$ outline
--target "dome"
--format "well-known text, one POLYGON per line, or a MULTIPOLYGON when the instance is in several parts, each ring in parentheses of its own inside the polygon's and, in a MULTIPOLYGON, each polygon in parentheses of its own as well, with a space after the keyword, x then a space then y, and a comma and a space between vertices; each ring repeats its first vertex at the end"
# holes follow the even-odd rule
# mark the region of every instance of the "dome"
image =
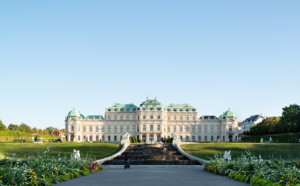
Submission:
POLYGON ((220 114, 219 119, 225 119, 229 118, 234 119, 236 118, 235 114, 229 109, 221 115, 220 114))
POLYGON ((72 109, 74 110, 72 110, 68 113, 68 117, 81 117, 81 116, 80 112, 75 110, 75 108, 72 109))

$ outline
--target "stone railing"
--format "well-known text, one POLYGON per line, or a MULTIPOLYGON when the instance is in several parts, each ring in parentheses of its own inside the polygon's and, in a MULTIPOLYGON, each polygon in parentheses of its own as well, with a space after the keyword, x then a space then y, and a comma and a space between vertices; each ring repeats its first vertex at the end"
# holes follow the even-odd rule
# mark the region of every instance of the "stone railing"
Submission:
POLYGON ((199 162, 200 164, 204 165, 204 164, 209 162, 209 161, 199 158, 198 158, 187 153, 182 150, 180 146, 182 144, 193 144, 193 142, 181 142, 180 138, 177 138, 179 137, 175 134, 177 133, 173 134, 173 138, 174 138, 173 142, 173 146, 176 147, 179 152, 183 155, 187 157, 191 160, 195 160, 199 162))
POLYGON ((108 157, 97 160, 92 163, 102 164, 107 161, 109 161, 117 157, 118 156, 119 156, 124 152, 126 151, 127 147, 131 146, 130 145, 130 138, 129 140, 130 135, 131 134, 127 133, 122 137, 123 140, 121 141, 121 145, 123 145, 122 149, 118 152, 108 157))

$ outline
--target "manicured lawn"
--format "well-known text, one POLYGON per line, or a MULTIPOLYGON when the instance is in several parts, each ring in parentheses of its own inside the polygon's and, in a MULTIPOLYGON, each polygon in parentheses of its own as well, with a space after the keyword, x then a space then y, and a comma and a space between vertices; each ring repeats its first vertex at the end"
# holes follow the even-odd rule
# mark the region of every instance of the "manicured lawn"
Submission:
POLYGON ((4 157, 4 152, 9 154, 16 153, 18 158, 23 158, 25 154, 31 154, 35 156, 39 153, 43 153, 47 148, 50 144, 50 149, 49 156, 53 156, 57 157, 57 156, 59 152, 62 157, 65 153, 69 158, 72 153, 73 153, 73 149, 80 150, 80 154, 82 158, 83 157, 87 155, 91 157, 96 160, 96 159, 100 159, 111 155, 117 152, 121 149, 121 146, 117 144, 101 143, 72 143, 65 142, 61 143, 46 143, 42 144, 34 143, 0 143, 0 159, 4 157))
POLYGON ((231 150, 232 158, 239 157, 241 153, 244 153, 248 148, 251 153, 256 156, 260 155, 264 159, 283 159, 300 158, 300 144, 294 143, 261 143, 263 144, 257 143, 200 143, 198 144, 191 144, 181 145, 182 150, 194 156, 207 160, 211 159, 216 154, 221 154, 223 155, 225 151, 231 150))

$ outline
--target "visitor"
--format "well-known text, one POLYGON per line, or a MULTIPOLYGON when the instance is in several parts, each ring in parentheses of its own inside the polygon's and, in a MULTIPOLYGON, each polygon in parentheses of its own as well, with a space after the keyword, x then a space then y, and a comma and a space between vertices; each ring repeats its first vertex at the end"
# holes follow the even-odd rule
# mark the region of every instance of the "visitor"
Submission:
POLYGON ((126 155, 128 154, 125 154, 124 161, 124 169, 129 168, 130 170, 129 160, 128 156, 126 155))

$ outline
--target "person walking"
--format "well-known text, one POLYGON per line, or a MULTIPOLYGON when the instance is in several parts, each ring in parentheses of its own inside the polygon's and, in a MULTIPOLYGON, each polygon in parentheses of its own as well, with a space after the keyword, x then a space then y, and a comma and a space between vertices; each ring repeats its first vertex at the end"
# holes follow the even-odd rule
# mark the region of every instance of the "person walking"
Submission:
POLYGON ((128 156, 126 155, 128 154, 125 154, 124 161, 124 169, 129 168, 130 170, 129 160, 128 156))

